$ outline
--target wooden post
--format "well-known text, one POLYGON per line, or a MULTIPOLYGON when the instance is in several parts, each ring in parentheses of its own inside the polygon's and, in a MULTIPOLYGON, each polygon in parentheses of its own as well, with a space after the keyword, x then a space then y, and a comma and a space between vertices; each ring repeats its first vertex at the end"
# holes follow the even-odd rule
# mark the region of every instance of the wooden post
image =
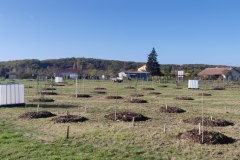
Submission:
POLYGON ((211 116, 210 118, 212 122, 213 118, 213 117, 211 116))
POLYGON ((201 123, 198 124, 199 131, 199 135, 201 135, 201 123))
POLYGON ((66 139, 69 139, 69 131, 70 127, 68 125, 67 128, 67 132, 66 139))
POLYGON ((39 111, 39 107, 40 105, 38 103, 37 108, 37 114, 39 111))
POLYGON ((166 104, 166 109, 167 111, 168 107, 166 104))
POLYGON ((203 125, 204 120, 204 116, 203 118, 204 115, 203 111, 204 107, 204 100, 203 91, 202 94, 202 144, 204 140, 204 136, 203 132, 204 134, 203 130, 204 124, 203 125))
POLYGON ((117 119, 117 106, 115 106, 115 122, 117 119))
POLYGON ((133 117, 132 122, 132 126, 134 126, 135 118, 136 117, 133 117))
POLYGON ((78 97, 78 89, 77 82, 78 78, 76 76, 76 86, 75 90, 76 98, 78 97))

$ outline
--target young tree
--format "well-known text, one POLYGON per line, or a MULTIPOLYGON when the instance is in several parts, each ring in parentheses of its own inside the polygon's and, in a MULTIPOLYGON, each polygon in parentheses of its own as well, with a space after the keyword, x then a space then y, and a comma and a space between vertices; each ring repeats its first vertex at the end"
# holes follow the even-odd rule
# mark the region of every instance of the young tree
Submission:
POLYGON ((150 72, 151 75, 154 76, 160 76, 161 74, 160 70, 160 66, 157 60, 157 56, 158 56, 154 48, 153 48, 151 52, 148 56, 148 60, 146 65, 147 67, 147 71, 150 72))

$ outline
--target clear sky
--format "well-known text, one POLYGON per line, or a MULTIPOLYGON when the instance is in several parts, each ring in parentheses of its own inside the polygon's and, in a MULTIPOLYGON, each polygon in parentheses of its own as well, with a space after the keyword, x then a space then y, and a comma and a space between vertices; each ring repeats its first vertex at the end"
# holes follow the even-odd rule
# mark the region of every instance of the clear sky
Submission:
POLYGON ((82 57, 121 60, 145 62, 150 52, 154 46, 158 54, 158 61, 162 64, 186 64, 191 63, 220 64, 240 66, 240 0, 0 0, 0 61, 23 59, 46 59, 72 57, 82 57))

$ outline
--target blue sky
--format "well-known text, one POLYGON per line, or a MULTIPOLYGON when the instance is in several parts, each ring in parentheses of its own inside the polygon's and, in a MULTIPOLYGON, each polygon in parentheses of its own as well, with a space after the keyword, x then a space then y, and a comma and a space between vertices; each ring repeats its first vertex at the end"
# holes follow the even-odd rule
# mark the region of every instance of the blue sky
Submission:
POLYGON ((223 64, 227 65, 240 66, 240 0, 0 0, 0 61, 20 59, 46 59, 72 57, 83 57, 108 59, 145 62, 150 51, 154 46, 158 54, 158 61, 162 64, 192 64, 196 63, 213 64, 223 64))

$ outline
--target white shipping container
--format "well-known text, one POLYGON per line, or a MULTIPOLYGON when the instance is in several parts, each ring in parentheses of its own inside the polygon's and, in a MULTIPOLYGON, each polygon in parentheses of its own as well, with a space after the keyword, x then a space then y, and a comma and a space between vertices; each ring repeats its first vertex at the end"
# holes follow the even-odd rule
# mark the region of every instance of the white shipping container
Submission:
POLYGON ((63 77, 55 77, 55 82, 58 83, 62 83, 63 81, 63 77))
POLYGON ((8 106, 21 105, 25 104, 24 97, 24 84, 10 83, 8 84, 0 84, 0 106, 8 106))
POLYGON ((188 89, 199 89, 199 80, 188 80, 188 89))

